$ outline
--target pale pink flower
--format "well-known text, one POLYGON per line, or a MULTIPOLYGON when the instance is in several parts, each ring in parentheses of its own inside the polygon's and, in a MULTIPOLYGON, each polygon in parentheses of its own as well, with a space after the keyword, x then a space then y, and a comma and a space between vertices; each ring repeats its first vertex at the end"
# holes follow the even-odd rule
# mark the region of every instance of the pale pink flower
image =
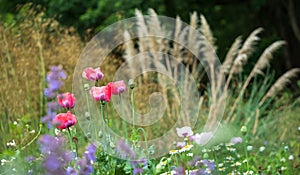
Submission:
POLYGON ((193 137, 195 142, 199 145, 203 145, 207 144, 209 140, 213 137, 213 133, 211 132, 203 132, 199 134, 198 133, 193 136, 195 137, 193 137))
POLYGON ((185 126, 181 128, 176 128, 177 132, 177 135, 180 137, 189 137, 193 135, 193 131, 192 131, 191 127, 185 126))
POLYGON ((109 84, 111 85, 111 90, 113 95, 119 95, 121 93, 126 91, 126 86, 123 80, 119 80, 121 81, 110 82, 109 84))
POLYGON ((99 67, 95 69, 94 69, 90 67, 89 68, 85 68, 83 72, 82 73, 82 77, 88 79, 88 80, 93 81, 102 80, 104 77, 104 75, 101 70, 100 67, 99 67))

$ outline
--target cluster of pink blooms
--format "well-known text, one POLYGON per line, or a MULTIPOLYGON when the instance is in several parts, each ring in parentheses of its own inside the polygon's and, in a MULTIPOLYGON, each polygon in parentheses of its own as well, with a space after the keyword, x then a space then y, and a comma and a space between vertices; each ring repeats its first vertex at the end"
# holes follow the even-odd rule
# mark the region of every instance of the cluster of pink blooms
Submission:
MULTIPOLYGON (((76 117, 75 115, 71 113, 70 109, 74 107, 76 100, 73 93, 67 92, 66 93, 60 94, 57 95, 57 99, 60 106, 69 110, 68 111, 67 113, 60 113, 56 115, 52 121, 52 122, 56 127, 57 128, 62 130, 70 127, 76 124, 76 117)), ((123 92, 126 91, 126 86, 123 80, 119 81, 113 82, 108 83, 106 86, 97 87, 95 86, 91 88, 90 93, 93 99, 97 101, 101 101, 110 102, 111 96, 112 95, 118 95, 123 92)), ((101 71, 99 67, 95 69, 91 68, 87 68, 83 71, 82 76, 82 77, 88 79, 86 80, 95 81, 101 80, 104 78, 104 74, 101 71)))
MULTIPOLYGON (((97 101, 101 101, 110 102, 111 96, 112 95, 118 95, 123 92, 126 91, 126 86, 123 80, 119 80, 121 81, 109 82, 107 85, 98 87, 94 86, 91 88, 90 93, 91 97, 97 101)), ((95 81, 101 80, 104 78, 104 74, 102 73, 100 68, 99 67, 95 69, 91 68, 85 68, 82 74, 82 77, 88 79, 86 80, 95 81)))
MULTIPOLYGON (((66 113, 61 113, 57 114, 55 118, 52 121, 52 122, 56 127, 57 128, 62 130, 72 126, 76 124, 76 116, 69 111, 66 113)), ((74 96, 74 94, 67 92, 66 93, 60 94, 57 95, 57 99, 59 104, 60 105, 64 108, 68 109, 68 110, 74 107, 76 100, 74 96)))

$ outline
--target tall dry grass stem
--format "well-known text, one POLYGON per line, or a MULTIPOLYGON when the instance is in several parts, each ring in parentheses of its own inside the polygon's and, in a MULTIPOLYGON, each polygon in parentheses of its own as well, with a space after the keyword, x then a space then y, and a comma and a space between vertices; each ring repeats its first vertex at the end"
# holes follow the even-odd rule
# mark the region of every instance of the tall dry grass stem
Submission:
POLYGON ((262 106, 267 99, 268 98, 273 97, 280 91, 284 89, 288 83, 290 83, 292 78, 297 77, 300 71, 300 68, 293 68, 285 73, 280 77, 276 80, 276 81, 267 92, 264 96, 259 103, 259 106, 262 106))

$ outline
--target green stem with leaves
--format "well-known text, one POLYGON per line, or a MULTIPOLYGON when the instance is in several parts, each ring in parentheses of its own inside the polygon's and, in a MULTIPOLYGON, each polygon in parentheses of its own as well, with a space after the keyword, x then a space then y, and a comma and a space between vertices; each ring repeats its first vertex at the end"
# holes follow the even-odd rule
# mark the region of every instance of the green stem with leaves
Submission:
MULTIPOLYGON (((70 127, 67 127, 69 140, 70 142, 71 149, 72 153, 74 150, 73 141, 71 132, 69 128, 70 127)), ((77 158, 77 149, 75 152, 76 155, 75 155, 77 158)))
POLYGON ((135 114, 134 99, 134 88, 130 88, 132 89, 131 93, 131 97, 132 109, 132 123, 134 129, 135 126, 135 114))
POLYGON ((147 155, 147 159, 149 159, 149 155, 148 144, 146 136, 146 133, 144 129, 142 128, 138 128, 137 131, 142 131, 143 134, 146 147, 147 155))
POLYGON ((100 107, 102 115, 102 119, 104 123, 106 122, 105 115, 104 107, 105 105, 105 101, 101 101, 100 103, 100 107))
POLYGON ((247 171, 249 171, 249 160, 247 147, 247 143, 246 136, 245 136, 242 138, 246 141, 243 141, 243 145, 246 159, 247 160, 246 165, 247 167, 247 171))
MULTIPOLYGON (((124 117, 124 107, 122 97, 120 93, 119 95, 121 107, 121 113, 122 117, 124 117)), ((123 123, 125 135, 126 139, 128 139, 128 136, 127 127, 126 120, 125 122, 123 118, 123 122, 123 123)))

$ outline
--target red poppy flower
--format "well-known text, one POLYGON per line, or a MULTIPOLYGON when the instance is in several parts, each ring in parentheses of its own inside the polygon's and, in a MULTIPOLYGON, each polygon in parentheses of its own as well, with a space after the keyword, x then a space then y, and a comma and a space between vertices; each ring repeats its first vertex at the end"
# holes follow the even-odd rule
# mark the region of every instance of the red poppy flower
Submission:
POLYGON ((126 91, 126 86, 123 80, 121 80, 119 81, 107 83, 111 85, 111 91, 113 95, 118 95, 123 92, 126 91))
POLYGON ((111 97, 111 84, 106 85, 108 86, 95 87, 95 86, 91 88, 90 93, 91 96, 97 101, 104 101, 109 102, 111 97))
POLYGON ((84 69, 83 74, 82 72, 82 77, 87 79, 91 81, 102 80, 104 77, 104 75, 101 70, 99 66, 98 68, 94 69, 92 68, 88 68, 84 69))
POLYGON ((56 127, 57 128, 63 130, 61 129, 65 129, 70 127, 76 124, 76 116, 74 115, 69 111, 67 113, 63 113, 57 114, 55 118, 52 121, 52 122, 56 127))
POLYGON ((73 108, 75 104, 76 100, 74 96, 74 94, 67 92, 68 93, 59 94, 57 95, 58 103, 64 108, 73 108))

